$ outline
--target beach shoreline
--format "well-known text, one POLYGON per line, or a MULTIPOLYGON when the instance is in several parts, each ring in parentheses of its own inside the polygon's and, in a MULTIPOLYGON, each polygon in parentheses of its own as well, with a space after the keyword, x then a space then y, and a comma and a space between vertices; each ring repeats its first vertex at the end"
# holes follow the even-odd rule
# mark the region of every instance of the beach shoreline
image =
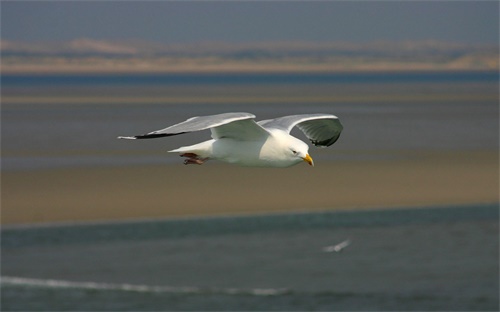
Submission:
POLYGON ((132 166, 63 168, 46 170, 12 171, 2 172, 2 225, 41 224, 68 223, 197 217, 339 210, 375 209, 498 203, 498 151, 420 151, 411 156, 396 159, 352 161, 324 161, 313 168, 299 165, 288 169, 244 168, 213 162, 203 166, 165 165, 138 165, 132 166))

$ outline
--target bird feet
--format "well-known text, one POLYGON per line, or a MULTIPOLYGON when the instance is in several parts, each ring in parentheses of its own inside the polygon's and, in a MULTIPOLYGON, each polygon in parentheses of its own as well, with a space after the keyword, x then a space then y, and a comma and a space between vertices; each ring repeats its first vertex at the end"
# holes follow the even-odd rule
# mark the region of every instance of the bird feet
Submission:
POLYGON ((184 157, 188 158, 184 160, 184 164, 186 165, 193 164, 202 165, 203 163, 209 159, 210 158, 202 158, 197 155, 198 154, 192 153, 184 153, 179 155, 181 156, 179 157, 184 157))

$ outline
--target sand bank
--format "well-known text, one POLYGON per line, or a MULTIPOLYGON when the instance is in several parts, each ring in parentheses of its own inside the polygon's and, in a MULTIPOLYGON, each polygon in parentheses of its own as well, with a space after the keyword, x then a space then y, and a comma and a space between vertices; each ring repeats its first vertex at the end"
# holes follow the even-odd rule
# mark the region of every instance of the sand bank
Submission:
POLYGON ((494 151, 434 151, 430 152, 409 152, 394 160, 317 162, 315 168, 302 164, 286 169, 244 168, 213 162, 200 166, 169 165, 159 166, 99 167, 9 172, 2 173, 2 224, 87 221, 98 220, 119 220, 137 218, 155 218, 273 212, 395 207, 498 202, 499 176, 498 152, 494 151))

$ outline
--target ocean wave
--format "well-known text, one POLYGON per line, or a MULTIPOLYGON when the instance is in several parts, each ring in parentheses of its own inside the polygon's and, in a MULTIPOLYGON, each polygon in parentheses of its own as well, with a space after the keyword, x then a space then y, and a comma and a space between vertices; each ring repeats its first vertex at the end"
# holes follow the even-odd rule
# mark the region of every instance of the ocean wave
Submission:
POLYGON ((28 287, 51 288, 74 289, 95 290, 126 291, 148 293, 192 294, 244 295, 261 296, 276 296, 288 294, 292 291, 285 288, 254 288, 250 289, 234 288, 191 287, 156 286, 150 285, 141 285, 122 283, 121 284, 115 283, 87 282, 47 279, 41 279, 18 277, 13 277, 5 276, 0 278, 0 282, 2 286, 21 286, 28 287))

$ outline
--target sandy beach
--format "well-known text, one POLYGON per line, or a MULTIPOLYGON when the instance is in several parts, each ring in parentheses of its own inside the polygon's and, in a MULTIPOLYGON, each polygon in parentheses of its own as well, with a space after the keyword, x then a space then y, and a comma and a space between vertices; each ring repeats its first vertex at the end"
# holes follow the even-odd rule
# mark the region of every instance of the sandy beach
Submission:
POLYGON ((498 153, 493 151, 396 152, 397 159, 353 161, 317 162, 315 167, 302 164, 287 169, 245 168, 213 162, 200 166, 169 165, 75 168, 48 170, 2 172, 2 224, 10 224, 107 220, 121 220, 135 218, 160 218, 194 216, 245 214, 273 212, 312 211, 318 210, 429 206, 434 205, 456 205, 472 203, 498 203, 498 153))

